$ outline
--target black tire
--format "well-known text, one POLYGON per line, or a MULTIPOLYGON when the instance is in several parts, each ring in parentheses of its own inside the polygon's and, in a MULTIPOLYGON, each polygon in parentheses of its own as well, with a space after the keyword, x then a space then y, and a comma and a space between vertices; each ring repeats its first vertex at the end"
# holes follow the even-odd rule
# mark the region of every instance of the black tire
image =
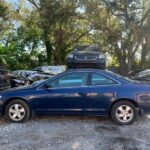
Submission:
POLYGON ((135 106, 135 105, 130 102, 126 101, 120 101, 116 103, 115 103, 112 108, 111 111, 111 117, 113 121, 117 124, 122 125, 127 125, 131 124, 136 120, 138 116, 138 112, 135 106), (120 109, 123 109, 123 113, 121 113, 120 109), (128 108, 129 111, 127 112, 125 112, 127 108, 128 108), (127 122, 126 120, 127 118, 127 122), (119 116, 120 115, 122 116, 119 116))
POLYGON ((5 116, 8 121, 15 123, 19 123, 24 122, 28 120, 30 116, 30 111, 29 107, 24 101, 20 100, 14 100, 9 103, 8 104, 6 107, 5 112, 5 116), (20 113, 21 117, 20 118, 22 119, 19 119, 18 115, 17 117, 16 115, 16 119, 13 119, 13 117, 10 117, 16 113, 10 111, 12 111, 12 110, 16 112, 16 110, 15 106, 17 106, 20 111, 23 110, 23 112, 17 112, 20 113), (18 116, 18 119, 17 118, 18 116))

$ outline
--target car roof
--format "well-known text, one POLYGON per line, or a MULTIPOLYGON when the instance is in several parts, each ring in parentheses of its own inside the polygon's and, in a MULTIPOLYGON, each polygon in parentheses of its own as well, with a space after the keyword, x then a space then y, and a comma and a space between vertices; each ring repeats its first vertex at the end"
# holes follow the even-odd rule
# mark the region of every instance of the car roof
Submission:
POLYGON ((83 72, 85 72, 83 71, 88 72, 99 73, 104 75, 108 77, 114 79, 112 80, 116 80, 122 83, 129 83, 129 80, 126 79, 122 76, 118 74, 112 72, 108 70, 97 69, 93 68, 80 68, 76 69, 69 69, 64 72, 65 73, 66 73, 81 72, 79 71, 83 72))
POLYGON ((80 68, 76 69, 68 69, 64 72, 75 72, 82 71, 86 71, 89 72, 87 71, 92 72, 97 72, 106 73, 107 72, 108 74, 107 70, 96 69, 92 68, 80 68))

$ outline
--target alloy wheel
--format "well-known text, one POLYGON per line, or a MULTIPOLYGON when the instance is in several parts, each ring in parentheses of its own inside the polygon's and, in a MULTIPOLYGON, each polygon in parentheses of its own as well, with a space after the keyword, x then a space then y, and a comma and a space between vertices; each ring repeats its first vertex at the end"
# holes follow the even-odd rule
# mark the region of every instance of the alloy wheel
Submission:
POLYGON ((25 116, 25 108, 20 104, 14 104, 10 106, 8 112, 10 118, 15 121, 19 121, 23 119, 25 116))
POLYGON ((133 109, 129 106, 127 105, 122 105, 118 107, 116 111, 116 118, 121 122, 126 123, 132 120, 134 115, 133 109))

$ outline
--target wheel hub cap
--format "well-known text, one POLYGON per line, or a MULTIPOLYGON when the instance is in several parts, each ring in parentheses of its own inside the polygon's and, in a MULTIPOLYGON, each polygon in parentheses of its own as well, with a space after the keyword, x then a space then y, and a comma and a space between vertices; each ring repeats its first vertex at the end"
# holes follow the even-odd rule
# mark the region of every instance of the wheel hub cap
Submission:
POLYGON ((122 122, 126 123, 127 122, 131 121, 133 117, 133 110, 130 106, 126 105, 123 105, 119 107, 118 108, 116 111, 116 116, 119 121, 122 122))
POLYGON ((10 105, 9 112, 9 116, 11 119, 15 121, 19 121, 23 119, 25 115, 25 110, 23 106, 19 104, 15 104, 11 106, 10 105))

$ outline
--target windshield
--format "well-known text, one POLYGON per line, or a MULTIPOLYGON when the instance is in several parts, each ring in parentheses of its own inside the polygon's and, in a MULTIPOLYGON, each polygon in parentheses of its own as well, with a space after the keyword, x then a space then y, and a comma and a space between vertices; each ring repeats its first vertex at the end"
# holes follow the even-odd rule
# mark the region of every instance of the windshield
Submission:
POLYGON ((89 52, 93 51, 91 52, 100 52, 100 49, 98 47, 94 46, 78 46, 80 47, 76 47, 75 50, 77 52, 84 51, 89 52))
POLYGON ((50 79, 48 78, 49 79, 37 81, 32 84, 31 86, 36 86, 40 84, 45 82, 46 81, 50 79))

